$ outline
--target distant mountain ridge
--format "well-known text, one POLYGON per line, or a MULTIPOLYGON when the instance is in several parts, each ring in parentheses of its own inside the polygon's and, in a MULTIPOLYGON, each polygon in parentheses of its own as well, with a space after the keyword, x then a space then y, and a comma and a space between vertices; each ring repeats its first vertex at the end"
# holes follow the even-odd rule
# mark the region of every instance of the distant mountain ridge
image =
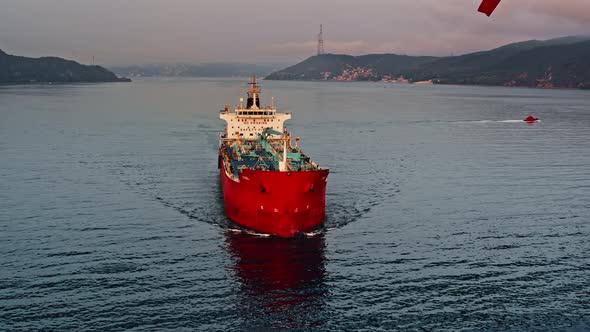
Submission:
POLYGON ((206 63, 197 65, 191 64, 155 64, 127 66, 115 66, 108 68, 117 74, 129 77, 222 77, 233 77, 237 76, 244 77, 248 77, 254 75, 264 77, 282 67, 282 65, 273 65, 233 63, 206 63))
POLYGON ((100 66, 94 65, 84 65, 77 62, 55 57, 30 58, 26 57, 10 55, 0 49, 0 84, 17 84, 40 83, 83 83, 106 82, 129 82, 129 78, 119 78, 115 74, 100 66))
POLYGON ((328 80, 332 79, 341 80, 373 80, 386 75, 401 73, 409 69, 417 68, 421 65, 439 59, 435 57, 420 57, 390 54, 373 54, 361 56, 357 56, 333 54, 323 54, 325 55, 313 56, 300 63, 283 70, 273 73, 265 78, 271 80, 328 80))
POLYGON ((426 81, 438 84, 463 84, 517 86, 529 87, 590 88, 590 36, 572 36, 542 41, 534 40, 510 44, 491 50, 456 56, 445 57, 403 56, 392 54, 379 54, 360 56, 325 54, 311 57, 300 63, 269 75, 266 79, 273 80, 325 80, 348 81, 392 81, 413 82, 426 81))

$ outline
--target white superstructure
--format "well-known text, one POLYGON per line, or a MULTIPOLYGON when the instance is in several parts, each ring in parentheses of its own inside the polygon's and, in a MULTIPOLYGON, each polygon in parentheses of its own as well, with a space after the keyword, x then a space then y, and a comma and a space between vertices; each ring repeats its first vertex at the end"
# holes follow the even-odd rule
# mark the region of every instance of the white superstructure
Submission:
MULTIPOLYGON (((254 76, 248 92, 248 98, 246 106, 243 105, 243 99, 240 99, 240 103, 232 113, 227 105, 224 110, 220 112, 220 118, 226 122, 226 132, 225 139, 233 139, 256 140, 265 129, 270 128, 278 132, 284 133, 284 121, 291 119, 291 113, 277 113, 274 103, 269 106, 260 107, 260 101, 259 97, 261 90, 257 85, 255 76, 254 76)), ((280 138, 280 135, 271 135, 271 138, 280 138)))

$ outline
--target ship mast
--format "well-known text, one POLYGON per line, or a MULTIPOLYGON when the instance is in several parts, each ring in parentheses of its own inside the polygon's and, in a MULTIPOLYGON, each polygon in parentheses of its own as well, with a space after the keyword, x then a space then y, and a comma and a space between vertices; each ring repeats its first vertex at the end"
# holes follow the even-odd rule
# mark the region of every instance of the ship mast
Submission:
POLYGON ((248 84, 250 85, 250 86, 247 93, 248 96, 246 109, 259 109, 260 105, 260 102, 259 95, 261 91, 260 87, 257 85, 256 78, 255 76, 252 76, 252 82, 248 84))

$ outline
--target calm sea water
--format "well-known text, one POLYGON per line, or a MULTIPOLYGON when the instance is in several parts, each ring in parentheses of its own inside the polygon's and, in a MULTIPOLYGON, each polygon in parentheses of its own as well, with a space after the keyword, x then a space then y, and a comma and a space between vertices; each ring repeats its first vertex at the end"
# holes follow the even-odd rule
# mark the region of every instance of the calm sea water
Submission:
POLYGON ((243 95, 246 80, 212 80, 142 79, 130 84, 31 86, 0 87, 0 330, 110 331, 201 330, 283 330, 524 331, 590 331, 590 92, 577 91, 355 83, 263 82, 263 97, 274 96, 279 108, 295 113, 289 127, 315 162, 331 169, 328 185, 326 226, 321 234, 298 240, 267 238, 237 231, 224 216, 217 170, 217 132, 224 126, 216 112, 243 95), (514 121, 532 113, 543 120, 533 126, 514 121))

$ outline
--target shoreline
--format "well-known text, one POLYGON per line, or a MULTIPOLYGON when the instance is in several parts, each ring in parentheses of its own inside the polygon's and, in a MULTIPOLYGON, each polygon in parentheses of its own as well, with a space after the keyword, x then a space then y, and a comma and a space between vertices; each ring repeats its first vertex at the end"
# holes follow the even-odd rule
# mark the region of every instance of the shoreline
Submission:
MULTIPOLYGON (((434 86, 460 86, 483 87, 490 87, 513 88, 531 89, 542 90, 567 90, 586 91, 590 91, 590 87, 584 88, 558 87, 551 87, 551 88, 532 86, 513 86, 497 85, 475 84, 442 83, 438 83, 434 82, 428 84, 416 82, 392 82, 374 81, 366 80, 354 81, 322 80, 286 80, 270 79, 267 81, 279 81, 288 82, 292 81, 299 82, 324 82, 331 83, 335 82, 342 83, 364 83, 368 82, 372 83, 395 84, 416 85, 425 86, 423 85, 434 86)), ((266 78, 262 80, 267 80, 266 78)))
POLYGON ((51 85, 84 84, 92 84, 115 83, 131 83, 134 81, 129 78, 124 77, 118 80, 106 81, 60 81, 56 82, 52 81, 45 81, 23 82, 0 82, 0 86, 18 86, 41 85, 51 85))

